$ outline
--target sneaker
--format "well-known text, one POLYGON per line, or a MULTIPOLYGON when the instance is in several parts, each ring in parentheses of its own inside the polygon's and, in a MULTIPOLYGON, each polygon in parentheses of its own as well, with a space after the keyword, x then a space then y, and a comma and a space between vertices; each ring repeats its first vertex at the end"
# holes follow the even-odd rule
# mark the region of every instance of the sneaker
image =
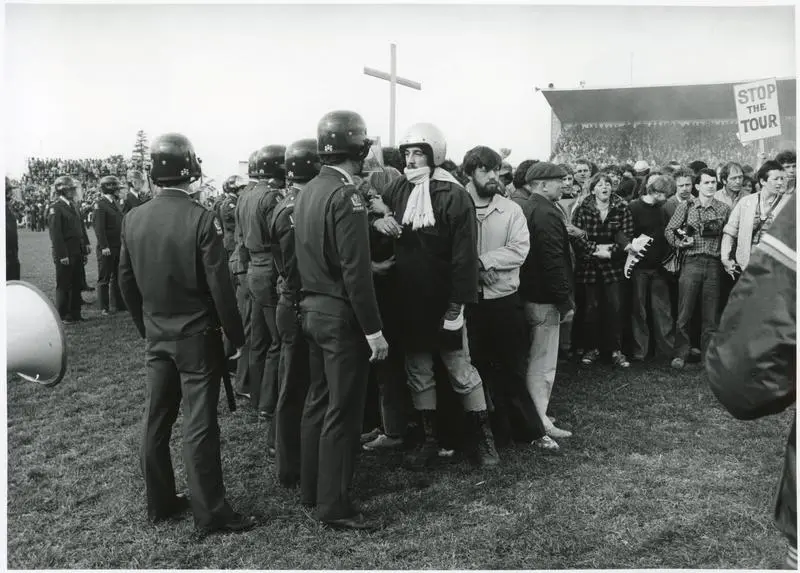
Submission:
POLYGON ((362 433, 360 437, 360 441, 362 445, 372 441, 378 438, 381 434, 380 428, 375 428, 370 431, 365 433, 362 433))
POLYGON ((362 446, 364 451, 388 450, 400 448, 403 444, 402 438, 392 437, 382 434, 378 436, 378 437, 362 446))
POLYGON ((455 452, 456 451, 452 449, 440 448, 438 452, 438 457, 443 458, 450 458, 454 456, 455 452))
POLYGON ((101 315, 104 316, 108 316, 111 314, 109 310, 108 309, 104 309, 101 311, 101 315))
POLYGON ((582 364, 587 365, 592 365, 596 361, 599 356, 599 350, 594 349, 586 352, 583 356, 581 360, 582 364))
POLYGON ((617 351, 612 354, 612 360, 613 364, 622 368, 626 368, 630 367, 630 363, 625 356, 621 351, 617 351))
POLYGON ((671 367, 674 369, 678 370, 682 370, 685 365, 685 360, 679 357, 674 359, 671 362, 671 367))
POLYGON ((572 436, 572 432, 554 426, 546 432, 548 437, 555 438, 568 438, 572 436))
POLYGON ((534 441, 530 444, 535 447, 547 451, 552 452, 556 452, 560 450, 560 448, 557 442, 549 436, 546 435, 534 441))

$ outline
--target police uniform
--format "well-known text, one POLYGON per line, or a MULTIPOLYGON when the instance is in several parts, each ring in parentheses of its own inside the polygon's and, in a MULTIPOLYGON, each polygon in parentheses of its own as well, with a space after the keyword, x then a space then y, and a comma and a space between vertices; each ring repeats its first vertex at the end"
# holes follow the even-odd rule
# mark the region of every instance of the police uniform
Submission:
POLYGON ((224 363, 220 326, 236 346, 244 345, 244 333, 228 271, 221 224, 214 214, 180 190, 165 187, 156 198, 130 212, 123 221, 120 272, 120 288, 139 332, 147 340, 146 357, 148 395, 144 418, 145 432, 141 455, 142 468, 146 482, 148 513, 152 520, 169 513, 175 501, 175 481, 170 457, 169 438, 182 399, 184 420, 184 459, 196 527, 213 530, 231 520, 235 514, 226 501, 220 459, 220 438, 217 413, 221 374, 224 363))
POLYGON ((280 340, 275 322, 277 300, 276 285, 276 274, 274 269, 268 227, 274 209, 282 197, 279 189, 271 188, 263 179, 240 200, 239 219, 248 266, 246 278, 251 300, 250 327, 250 371, 252 403, 269 421, 268 448, 274 448, 274 428, 273 419, 278 391, 278 369, 280 354, 280 340))
POLYGON ((81 313, 81 291, 83 279, 83 258, 86 248, 89 244, 88 237, 78 212, 64 196, 59 196, 51 205, 48 211, 48 225, 52 246, 52 253, 56 269, 56 306, 62 320, 73 321, 82 320, 81 313), (69 264, 64 265, 59 260, 69 258, 69 264))
POLYGON ((303 417, 301 443, 301 498, 305 504, 316 504, 318 520, 329 521, 352 518, 358 513, 352 504, 349 491, 352 482, 366 395, 370 352, 365 336, 382 330, 371 273, 367 209, 347 172, 326 165, 297 198, 294 209, 296 254, 303 295, 301 306, 303 331, 309 342, 311 383, 303 417))
POLYGON ((98 265, 98 298, 102 310, 109 311, 111 293, 113 298, 116 309, 122 311, 127 310, 121 296, 118 280, 118 275, 121 241, 121 233, 123 214, 113 195, 102 194, 96 203, 94 219, 94 231, 97 239, 96 250, 98 265), (110 255, 105 255, 101 252, 107 248, 111 250, 110 255))
POLYGON ((279 370, 279 392, 275 415, 276 435, 276 471, 280 483, 288 487, 296 485, 300 479, 300 454, 301 448, 300 431, 303 409, 309 385, 308 344, 303 336, 299 310, 301 284, 295 252, 294 210, 297 194, 301 191, 296 187, 289 187, 286 196, 275 209, 270 227, 271 245, 275 267, 278 274, 277 289, 279 297, 276 313, 276 323, 281 342, 279 370))
POLYGON ((236 207, 238 199, 236 193, 225 193, 221 198, 217 206, 217 213, 222 225, 224 234, 223 239, 224 246, 229 258, 235 247, 235 240, 236 218, 235 220, 236 207))

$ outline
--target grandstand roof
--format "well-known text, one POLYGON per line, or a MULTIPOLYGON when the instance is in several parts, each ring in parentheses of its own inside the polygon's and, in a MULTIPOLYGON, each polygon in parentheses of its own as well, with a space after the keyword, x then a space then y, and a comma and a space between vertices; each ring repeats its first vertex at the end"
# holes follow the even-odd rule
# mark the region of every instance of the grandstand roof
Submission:
MULTIPOLYGON (((671 85, 588 89, 584 88, 568 89, 541 89, 557 118, 563 123, 587 123, 732 119, 736 119, 736 110, 733 89, 734 85, 750 82, 742 81, 696 85, 671 85)), ((796 78, 778 78, 777 82, 780 112, 782 116, 796 116, 796 78)))

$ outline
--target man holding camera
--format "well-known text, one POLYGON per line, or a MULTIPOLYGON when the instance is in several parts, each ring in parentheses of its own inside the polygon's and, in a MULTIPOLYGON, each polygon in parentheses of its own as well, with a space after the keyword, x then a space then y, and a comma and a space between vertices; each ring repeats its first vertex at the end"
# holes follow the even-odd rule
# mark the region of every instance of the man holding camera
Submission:
POLYGON ((675 338, 675 355, 671 363, 674 369, 683 369, 690 350, 689 326, 699 295, 701 302, 701 316, 702 326, 701 349, 703 355, 719 321, 721 310, 719 305, 721 280, 723 271, 720 258, 722 233, 731 211, 729 206, 715 198, 717 179, 713 169, 703 168, 695 176, 694 184, 699 194, 697 201, 683 203, 677 208, 665 230, 665 237, 672 247, 683 251, 684 257, 679 277, 678 292, 678 313, 675 338))

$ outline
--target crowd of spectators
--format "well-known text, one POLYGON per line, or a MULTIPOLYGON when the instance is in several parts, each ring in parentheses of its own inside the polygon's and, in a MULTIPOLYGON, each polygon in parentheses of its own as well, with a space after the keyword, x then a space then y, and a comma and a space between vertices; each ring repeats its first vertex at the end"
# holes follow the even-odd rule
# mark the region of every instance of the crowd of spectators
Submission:
MULTIPOLYGON (((552 155, 559 161, 573 161, 582 157, 596 163, 623 164, 643 160, 651 164, 663 165, 670 161, 676 161, 685 165, 699 157, 711 165, 732 161, 750 163, 757 154, 757 147, 755 143, 744 145, 738 140, 736 122, 717 123, 701 122, 680 124, 671 122, 659 124, 638 124, 585 126, 578 124, 563 127, 552 155)), ((781 118, 784 137, 766 141, 767 150, 772 152, 782 139, 794 140, 796 131, 796 118, 781 118)))
POLYGON ((79 159, 41 158, 34 157, 27 160, 27 171, 22 177, 21 182, 23 186, 30 184, 41 186, 51 185, 59 175, 69 175, 78 180, 84 187, 96 184, 100 178, 107 175, 124 176, 130 166, 130 162, 121 155, 114 155, 107 158, 79 159))

